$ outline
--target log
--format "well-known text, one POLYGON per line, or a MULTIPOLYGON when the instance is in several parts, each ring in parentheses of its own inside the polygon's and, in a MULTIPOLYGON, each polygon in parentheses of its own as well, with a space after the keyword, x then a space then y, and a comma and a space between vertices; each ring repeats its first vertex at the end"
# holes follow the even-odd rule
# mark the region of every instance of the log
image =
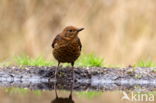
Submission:
POLYGON ((0 67, 0 86, 3 87, 16 87, 33 89, 46 90, 50 90, 54 89, 54 85, 58 84, 57 85, 57 88, 60 89, 70 90, 71 86, 72 83, 73 87, 73 90, 81 91, 82 90, 97 90, 101 91, 112 90, 125 90, 146 91, 151 91, 155 89, 156 87, 156 68, 143 68, 139 67, 135 68, 136 67, 116 68, 95 67, 78 67, 74 68, 75 77, 75 81, 73 83, 72 78, 72 68, 70 67, 60 67, 58 73, 57 82, 54 78, 55 71, 56 67, 52 66, 53 67, 41 66, 42 67, 34 66, 20 66, 22 67, 15 66, 12 66, 8 67, 0 67))

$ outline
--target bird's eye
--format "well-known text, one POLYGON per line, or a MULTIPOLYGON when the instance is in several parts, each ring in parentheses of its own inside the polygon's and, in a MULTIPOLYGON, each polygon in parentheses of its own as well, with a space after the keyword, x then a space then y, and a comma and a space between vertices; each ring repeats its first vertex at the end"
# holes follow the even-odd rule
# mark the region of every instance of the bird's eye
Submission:
POLYGON ((69 30, 67 31, 72 32, 74 30, 69 30))

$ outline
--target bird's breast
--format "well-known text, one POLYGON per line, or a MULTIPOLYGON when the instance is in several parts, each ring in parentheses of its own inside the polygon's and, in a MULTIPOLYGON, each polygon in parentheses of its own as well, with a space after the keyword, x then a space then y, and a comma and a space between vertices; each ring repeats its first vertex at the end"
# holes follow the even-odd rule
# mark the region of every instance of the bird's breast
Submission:
POLYGON ((80 50, 81 52, 79 44, 75 42, 71 43, 67 43, 57 44, 54 49, 53 52, 53 54, 55 58, 56 59, 61 62, 74 62, 80 55, 80 50))

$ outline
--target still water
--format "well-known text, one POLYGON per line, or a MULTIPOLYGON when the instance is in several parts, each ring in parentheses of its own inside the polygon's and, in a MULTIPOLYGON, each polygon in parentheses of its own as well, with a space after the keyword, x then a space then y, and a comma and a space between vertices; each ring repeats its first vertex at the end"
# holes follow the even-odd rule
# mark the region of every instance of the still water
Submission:
POLYGON ((99 89, 95 88, 89 89, 92 87, 88 86, 86 89, 86 86, 80 88, 75 86, 74 86, 73 82, 70 86, 63 86, 62 84, 48 83, 24 84, 16 83, 6 83, 1 83, 0 92, 0 103, 156 103, 154 88, 153 91, 147 90, 148 85, 142 86, 138 85, 128 86, 129 85, 123 87, 121 86, 117 87, 116 85, 116 89, 112 88, 113 89, 108 89, 104 88, 107 86, 101 87, 99 89))

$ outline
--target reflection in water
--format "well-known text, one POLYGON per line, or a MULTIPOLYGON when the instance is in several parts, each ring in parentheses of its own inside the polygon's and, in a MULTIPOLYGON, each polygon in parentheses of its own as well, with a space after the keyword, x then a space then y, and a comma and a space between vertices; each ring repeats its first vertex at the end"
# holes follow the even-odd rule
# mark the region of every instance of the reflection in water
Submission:
MULTIPOLYGON (((81 103, 126 103, 135 103, 122 98, 124 95, 122 91, 107 91, 99 93, 98 91, 88 91, 90 90, 84 91, 76 91, 76 83, 75 81, 73 86, 72 82, 67 82, 71 84, 67 86, 65 90, 62 83, 62 88, 58 81, 57 80, 57 84, 55 83, 51 83, 45 84, 48 86, 43 85, 37 86, 41 88, 37 89, 42 91, 39 92, 39 93, 43 93, 43 95, 36 95, 36 91, 33 91, 29 89, 10 88, 7 88, 7 90, 3 89, 5 88, 0 88, 0 103, 76 103, 74 102, 81 103), (50 90, 47 89, 44 91, 41 90, 44 88, 50 88, 50 90), (64 92, 64 90, 70 91, 68 92, 64 92), (77 95, 72 95, 73 93, 76 94, 77 95), (74 97, 74 101, 73 99, 74 97), (28 92, 25 92, 26 91, 28 92), (59 91, 61 92, 58 92, 59 91), (75 90, 75 93, 74 92, 75 90), (51 93, 52 92, 54 93, 51 93)), ((140 98, 142 98, 138 96, 142 96, 142 95, 135 96, 135 94, 141 92, 129 91, 125 91, 126 94, 130 99, 134 97, 131 96, 134 95, 137 101, 140 98)), ((145 94, 147 93, 142 92, 140 93, 147 97, 149 100, 152 94, 148 92, 148 95, 145 94), (149 98, 148 97, 149 95, 149 98)), ((137 102, 140 103, 156 103, 156 102, 137 102)), ((145 98, 143 101, 145 101, 146 98, 146 97, 142 97, 145 98)), ((38 93, 38 90, 37 92, 38 93)))
POLYGON ((71 83, 70 93, 68 98, 59 97, 57 93, 57 84, 56 82, 54 86, 56 98, 50 102, 53 103, 74 103, 73 99, 72 99, 73 85, 75 83, 71 83))

